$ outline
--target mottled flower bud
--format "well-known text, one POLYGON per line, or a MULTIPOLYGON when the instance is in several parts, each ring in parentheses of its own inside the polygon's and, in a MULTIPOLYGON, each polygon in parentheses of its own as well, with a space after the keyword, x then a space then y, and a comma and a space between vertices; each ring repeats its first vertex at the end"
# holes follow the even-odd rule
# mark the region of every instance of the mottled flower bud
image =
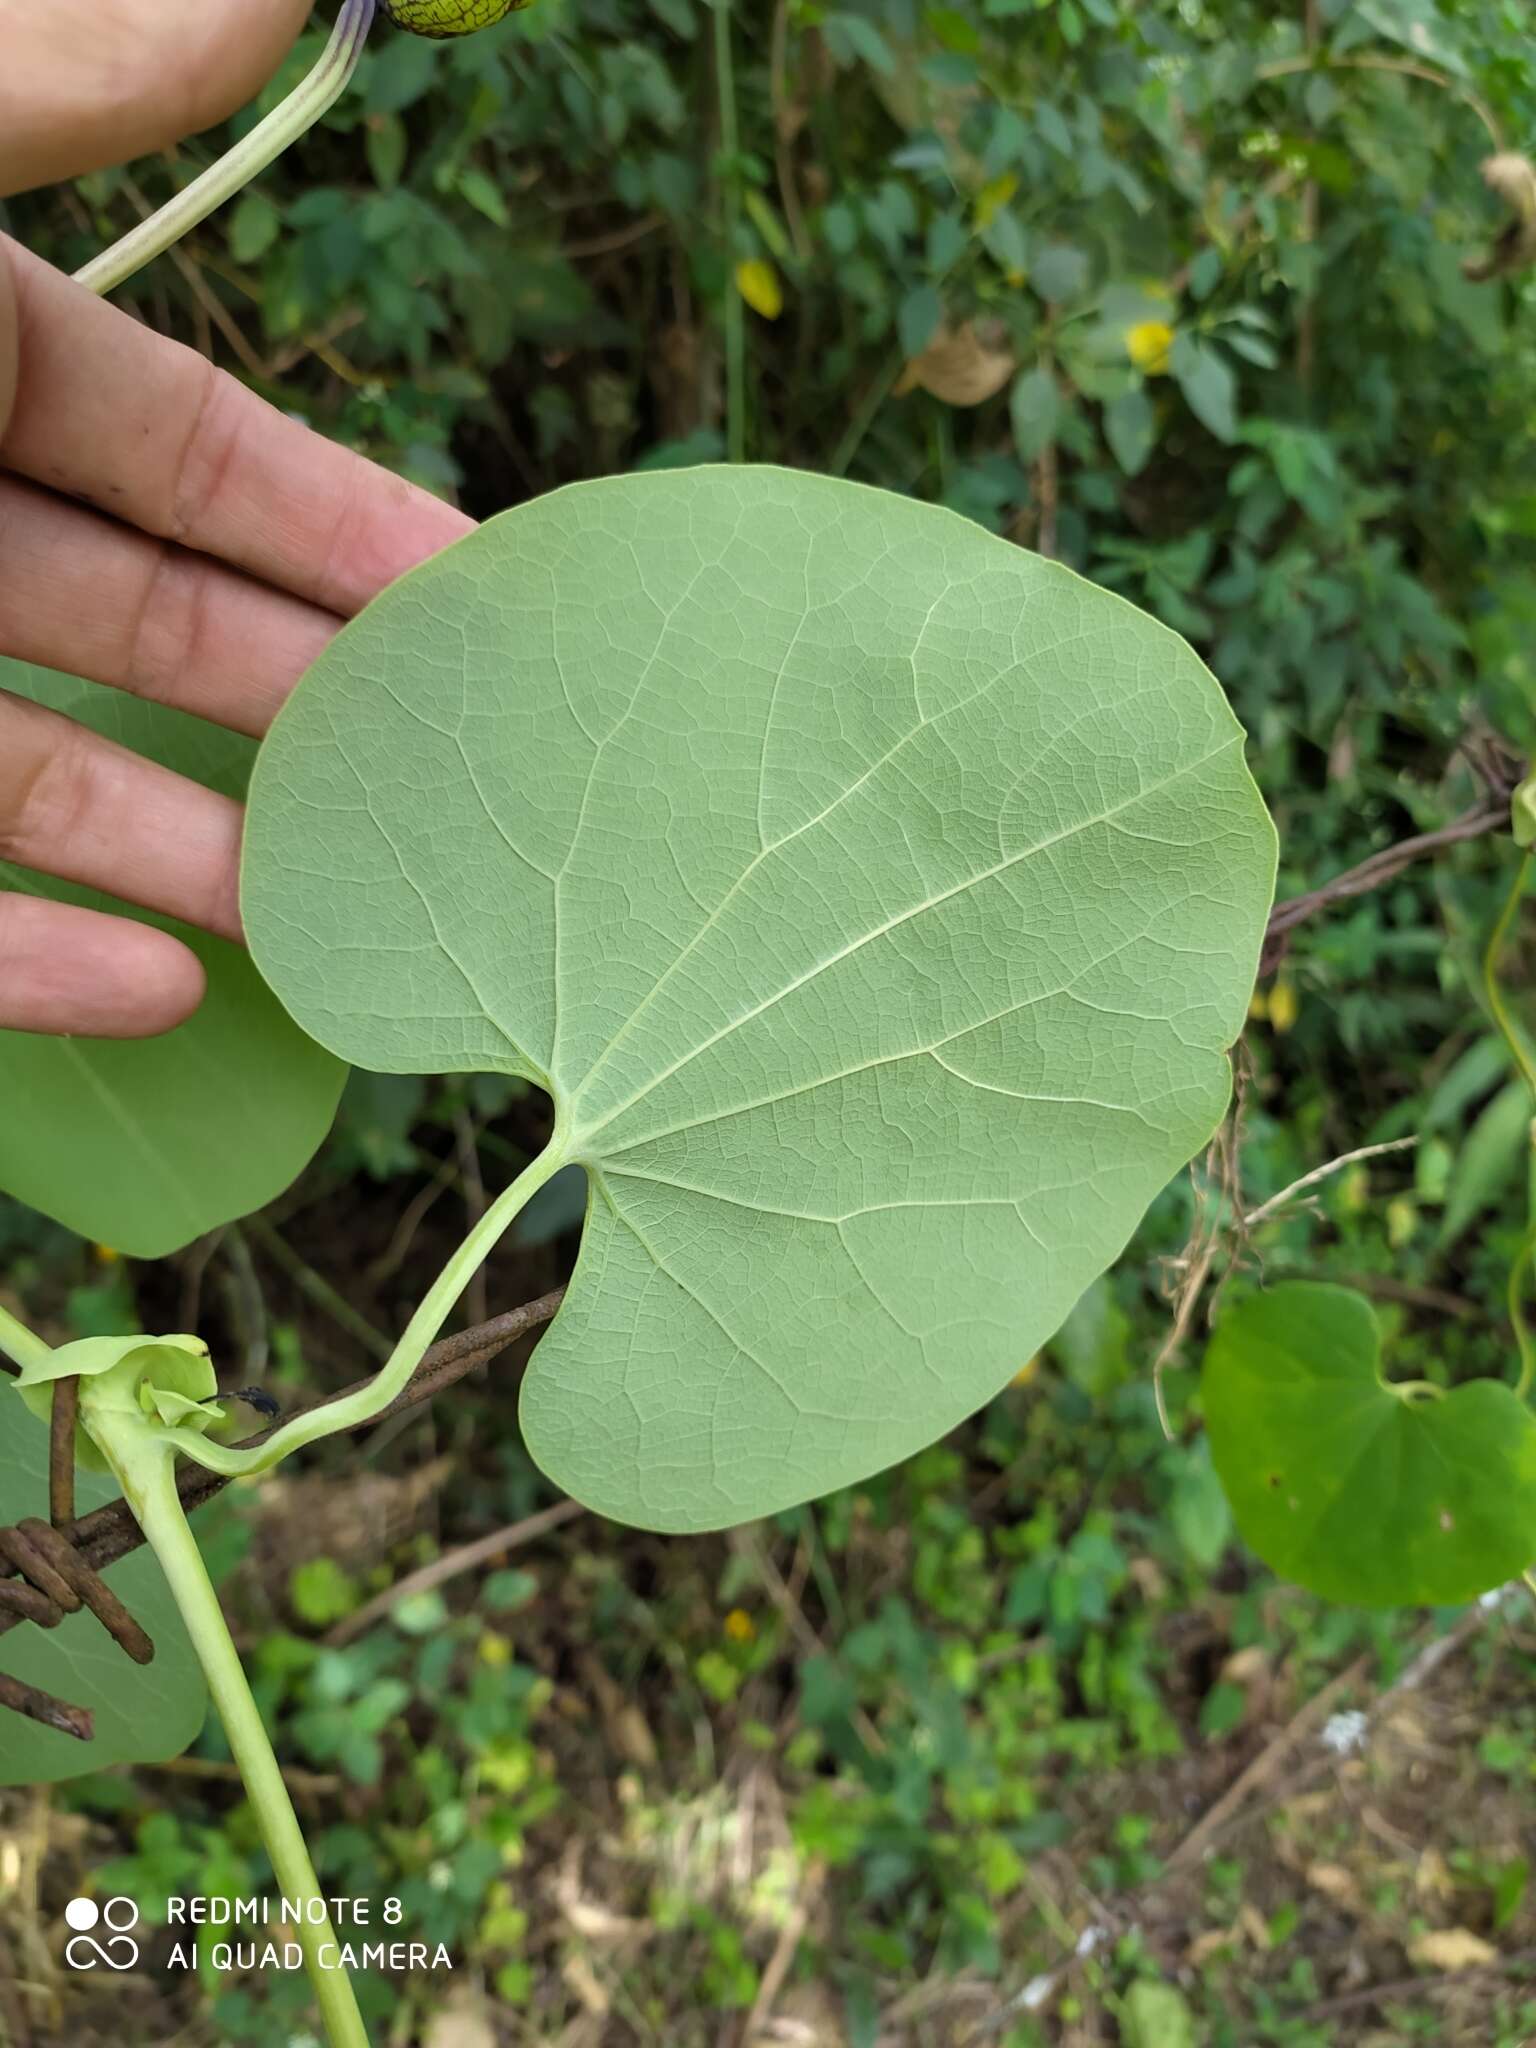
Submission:
POLYGON ((467 34, 501 20, 510 12, 530 4, 530 0, 382 0, 383 12, 398 26, 414 34, 435 39, 443 39, 467 34))

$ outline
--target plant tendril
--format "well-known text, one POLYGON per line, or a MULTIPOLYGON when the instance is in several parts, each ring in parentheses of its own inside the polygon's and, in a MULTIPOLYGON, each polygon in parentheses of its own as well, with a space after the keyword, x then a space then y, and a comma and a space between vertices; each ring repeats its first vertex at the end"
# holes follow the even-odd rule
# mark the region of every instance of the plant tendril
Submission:
MULTIPOLYGON (((1536 1145, 1536 1069, 1509 1011, 1498 978, 1498 963, 1527 885, 1533 856, 1529 849, 1524 852, 1493 928, 1482 961, 1483 989, 1489 1010, 1531 1095, 1533 1116, 1531 1139, 1536 1145)), ((1511 1263, 1507 1287, 1507 1308, 1519 1352, 1520 1370, 1514 1387, 1518 1398, 1526 1398, 1536 1377, 1536 1346, 1523 1309, 1524 1278, 1536 1245, 1536 1218, 1529 1223, 1511 1263)), ((1533 1162, 1528 1160, 1528 1187, 1533 1181, 1533 1162)))

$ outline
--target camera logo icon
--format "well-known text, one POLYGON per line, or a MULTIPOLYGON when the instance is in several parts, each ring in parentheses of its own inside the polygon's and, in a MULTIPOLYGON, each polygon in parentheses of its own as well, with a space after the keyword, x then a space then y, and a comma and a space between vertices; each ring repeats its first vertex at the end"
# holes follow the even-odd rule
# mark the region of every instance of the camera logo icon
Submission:
POLYGON ((85 1896, 71 1899, 65 1909, 65 1921, 74 1932, 65 1947, 65 1963, 73 1969, 88 1970, 102 1963, 115 1970, 132 1969, 139 1959, 139 1945, 128 1932, 136 1926, 140 1915, 136 1902, 118 1894, 101 1905, 85 1896), (100 1926, 107 1930, 104 1939, 97 1939, 94 1931, 100 1926))

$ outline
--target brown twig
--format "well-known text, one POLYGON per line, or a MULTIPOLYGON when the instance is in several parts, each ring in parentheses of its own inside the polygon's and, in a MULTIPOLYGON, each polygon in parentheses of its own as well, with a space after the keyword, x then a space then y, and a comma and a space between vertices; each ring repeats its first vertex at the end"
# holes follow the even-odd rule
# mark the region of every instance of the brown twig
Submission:
POLYGON ((455 1549, 410 1573, 337 1623, 324 1638, 328 1646, 339 1647, 349 1642, 409 1595, 430 1590, 528 1543, 587 1511, 580 1502, 567 1498, 517 1522, 455 1549))
POLYGON ((1223 1826, 1243 1806, 1254 1791, 1270 1781, 1302 1741, 1314 1734, 1327 1720, 1337 1700, 1365 1676, 1370 1661, 1363 1653, 1306 1701, 1287 1724, 1239 1774, 1180 1841, 1163 1864, 1164 1875, 1196 1863, 1223 1826))
POLYGON ((1372 71, 1416 79, 1435 86, 1467 107, 1482 124, 1496 151, 1504 147, 1501 130, 1490 108, 1474 93, 1443 73, 1415 61, 1370 53, 1360 55, 1324 56, 1320 61, 1315 54, 1273 61, 1260 66, 1253 75, 1259 81, 1313 72, 1324 74, 1330 70, 1372 71))
POLYGON ((55 1382, 50 1412, 49 1480, 49 1517, 57 1528, 73 1521, 75 1513, 75 1446, 79 1391, 79 1378, 72 1375, 55 1382))
POLYGON ((823 1878, 822 1865, 813 1861, 808 1868, 799 1893, 781 1928, 774 1950, 763 1972, 757 1994, 739 2034, 739 2048, 752 2048, 766 2030, 808 1924, 812 1905, 823 1878))
POLYGON ((1299 2016, 1300 2024, 1313 2025, 1342 2014, 1412 1997, 1419 1998, 1482 1978, 1522 1972, 1536 1965, 1536 1949, 1528 1948, 1512 1954, 1468 1967, 1429 1975, 1419 1974, 1361 1988, 1322 2000, 1305 2009, 1299 2016))
POLYGON ((1486 799, 1444 827, 1394 843, 1315 889, 1275 905, 1268 921, 1260 969, 1261 975, 1275 972, 1283 955, 1285 935, 1315 913, 1385 885, 1413 863, 1459 843, 1509 828, 1508 801, 1486 799))

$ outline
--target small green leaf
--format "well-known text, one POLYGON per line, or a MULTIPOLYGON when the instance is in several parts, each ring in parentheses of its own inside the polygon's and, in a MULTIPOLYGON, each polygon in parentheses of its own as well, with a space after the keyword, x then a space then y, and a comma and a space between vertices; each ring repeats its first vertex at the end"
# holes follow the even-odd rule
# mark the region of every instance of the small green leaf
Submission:
POLYGON ((882 76, 893 76, 898 66, 889 45, 873 24, 857 14, 840 10, 828 17, 825 26, 827 41, 837 61, 845 65, 856 58, 882 76))
POLYGON ((397 186, 404 167, 407 150, 407 135, 404 122, 396 112, 370 116, 365 123, 365 151, 370 171, 380 191, 391 192, 397 186))
MULTIPOLYGON (((289 1185, 310 1159, 329 1129, 346 1070, 294 1025, 264 984, 242 948, 115 900, 0 861, 0 887, 131 916, 173 932, 197 953, 207 976, 207 994, 195 1015, 172 1032, 144 1040, 90 1040, 0 1031, 0 1189, 84 1235, 135 1257, 163 1257, 204 1232, 264 1205, 289 1185)), ((63 713, 105 737, 227 795, 241 795, 254 753, 253 742, 197 719, 75 678, 0 659, 0 687, 63 713)))
POLYGON ((1477 1117, 1458 1152, 1445 1194, 1445 1208, 1436 1244, 1442 1249, 1455 1242, 1478 1216, 1495 1207, 1515 1177, 1530 1146, 1531 1095, 1523 1079, 1513 1079, 1489 1101, 1477 1117))
POLYGON ((1192 298, 1198 303, 1207 299, 1221 278, 1223 263, 1221 252, 1213 246, 1207 246, 1194 257, 1189 268, 1188 287, 1192 298))
POLYGON ((1395 1391, 1381 1376, 1379 1329, 1369 1301, 1352 1290, 1322 1283, 1288 1282, 1253 1297, 1223 1317, 1206 1352, 1202 1393, 1212 1454, 1244 1539, 1276 1572, 1328 1598, 1368 1606, 1463 1603, 1521 1573, 1536 1555, 1536 1421, 1508 1385, 1487 1379, 1465 1383, 1439 1398, 1395 1391))
POLYGON ((500 188, 487 173, 477 167, 469 167, 462 171, 458 179, 458 192, 470 205, 495 225, 504 229, 511 228, 511 218, 500 188))
POLYGON ((1529 776, 1514 790, 1511 801, 1511 825, 1516 844, 1524 850, 1536 845, 1536 776, 1529 776))
POLYGON ((1035 459, 1054 438, 1059 412, 1060 400, 1055 378, 1049 369, 1042 366, 1022 373, 1015 379, 1010 399, 1010 412, 1016 449, 1020 460, 1027 463, 1035 459))
POLYGON ((1236 379, 1227 361, 1209 346, 1181 333, 1175 340, 1170 351, 1170 368, 1191 410, 1216 438, 1229 443, 1237 436, 1236 379))
POLYGON ((229 221, 228 234, 231 255, 237 263, 247 264, 257 261, 276 242, 281 226, 281 216, 275 205, 260 192, 247 192, 235 209, 229 221))
MULTIPOLYGON (((95 1715, 95 1737, 87 1744, 6 1711, 0 1731, 0 1785, 43 1785, 126 1763, 164 1761, 182 1752, 198 1735, 206 1710, 206 1691, 200 1666, 153 1553, 147 1547, 109 1568, 105 1580, 151 1637, 156 1655, 147 1667, 133 1664, 92 1613, 78 1612, 50 1631, 26 1624, 0 1637, 0 1672, 88 1709, 95 1715)), ((48 1514, 48 1431, 0 1390, 0 1523, 48 1514)), ((82 1515, 118 1496, 116 1480, 82 1474, 77 1481, 77 1508, 82 1515)))
POLYGON ((1029 275, 1030 285, 1037 295, 1048 302, 1057 303, 1077 298, 1087 286, 1090 270, 1088 258, 1083 251, 1069 244, 1046 244, 1033 259, 1029 275))
POLYGON ((1120 2013, 1121 2036, 1125 2048, 1195 2048, 1196 2036, 1194 2016, 1186 2000, 1174 1985, 1143 1980, 1132 1986, 1125 1996, 1120 2013))
POLYGON ((1142 388, 1131 388, 1105 406, 1103 421, 1106 438, 1120 468, 1128 476, 1136 476, 1148 460, 1155 442, 1156 420, 1154 407, 1142 388))
POLYGON ((1189 1448, 1180 1447, 1174 1454, 1179 1464, 1168 1506, 1170 1524, 1180 1541, 1201 1570, 1213 1571, 1231 1538, 1232 1518, 1226 1495, 1213 1466, 1208 1444, 1202 1441, 1189 1448))
POLYGON ((943 302, 937 290, 931 285, 920 285, 907 293, 902 302, 898 316, 898 334, 903 354, 909 358, 919 355, 931 342, 943 317, 943 302))
POLYGON ((330 1557, 320 1556, 296 1566, 290 1575, 289 1598, 296 1616, 311 1628, 325 1628, 353 1613, 361 1603, 361 1594, 355 1580, 340 1563, 330 1557))

